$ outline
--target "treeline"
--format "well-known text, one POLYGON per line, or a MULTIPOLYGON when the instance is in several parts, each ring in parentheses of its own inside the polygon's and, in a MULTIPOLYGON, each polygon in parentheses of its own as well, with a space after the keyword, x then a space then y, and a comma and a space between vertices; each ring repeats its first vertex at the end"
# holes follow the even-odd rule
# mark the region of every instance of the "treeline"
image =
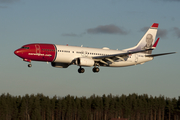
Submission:
POLYGON ((180 96, 178 99, 174 98, 173 99, 167 98, 163 96, 155 97, 150 96, 150 97, 146 94, 143 95, 131 94, 127 96, 126 95, 116 96, 109 95, 97 96, 93 95, 89 98, 83 97, 76 97, 68 95, 65 97, 59 97, 55 96, 51 98, 42 94, 33 95, 17 96, 12 96, 9 94, 2 94, 0 97, 0 120, 109 120, 112 118, 117 118, 118 115, 122 118, 127 118, 130 120, 180 120, 180 96))

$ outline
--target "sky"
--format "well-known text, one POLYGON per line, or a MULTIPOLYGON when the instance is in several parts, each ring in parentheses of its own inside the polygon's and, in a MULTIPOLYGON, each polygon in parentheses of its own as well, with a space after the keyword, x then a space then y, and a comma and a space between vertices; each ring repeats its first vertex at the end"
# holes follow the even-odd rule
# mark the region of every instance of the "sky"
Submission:
POLYGON ((180 57, 179 55, 180 51, 179 47, 180 41, 180 17, 179 12, 180 0, 96 0, 87 1, 83 0, 50 0, 0 0, 0 56, 0 94, 8 93, 14 96, 21 96, 41 93, 52 98, 55 95, 61 97, 68 95, 81 97, 84 96, 89 97, 94 94, 99 96, 112 94, 121 96, 122 94, 127 95, 135 93, 139 95, 146 94, 150 96, 158 96, 162 95, 169 98, 178 98, 180 95, 180 62, 179 64, 180 57), (65 69, 52 67, 50 63, 32 61, 32 68, 27 67, 28 63, 23 61, 13 53, 15 50, 26 44, 33 43, 47 43, 78 46, 93 47, 97 48, 108 47, 111 49, 119 49, 119 50, 132 47, 136 45, 147 30, 153 23, 159 23, 157 37, 161 38, 153 54, 172 52, 178 52, 175 54, 165 56, 155 57, 153 61, 148 62, 142 65, 138 65, 127 67, 110 68, 108 67, 100 67, 100 73, 92 73, 92 67, 85 67, 85 73, 81 74, 77 73, 78 66, 73 65, 65 69))

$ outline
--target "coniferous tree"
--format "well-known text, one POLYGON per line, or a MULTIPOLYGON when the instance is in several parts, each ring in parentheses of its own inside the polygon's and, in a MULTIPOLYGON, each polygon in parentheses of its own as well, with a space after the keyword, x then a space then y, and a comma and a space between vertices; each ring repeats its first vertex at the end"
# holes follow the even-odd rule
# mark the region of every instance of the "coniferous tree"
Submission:
POLYGON ((130 120, 178 120, 180 117, 180 96, 178 99, 174 98, 173 99, 167 98, 165 100, 164 96, 154 97, 150 96, 149 98, 147 94, 140 95, 134 94, 116 96, 112 96, 112 94, 106 95, 101 96, 103 97, 93 95, 88 98, 84 97, 80 97, 80 98, 68 95, 65 97, 57 98, 57 96, 50 98, 41 94, 33 95, 18 96, 14 97, 9 94, 2 94, 0 97, 0 119, 5 120, 108 120, 112 118, 117 118, 117 116, 126 117, 130 120))
MULTIPOLYGON (((109 100, 106 96, 105 93, 102 98, 103 102, 103 113, 104 113, 103 117, 104 115, 103 119, 106 120, 107 120, 107 115, 109 107, 109 100)), ((118 100, 118 102, 119 102, 119 101, 118 100)))
POLYGON ((56 120, 61 120, 61 113, 62 113, 61 109, 62 105, 61 104, 62 98, 59 97, 56 101, 55 112, 55 116, 56 120))
POLYGON ((35 98, 34 96, 32 109, 32 113, 31 117, 32 115, 31 119, 34 120, 41 120, 42 118, 41 113, 40 115, 41 111, 40 101, 40 97, 38 94, 35 98))

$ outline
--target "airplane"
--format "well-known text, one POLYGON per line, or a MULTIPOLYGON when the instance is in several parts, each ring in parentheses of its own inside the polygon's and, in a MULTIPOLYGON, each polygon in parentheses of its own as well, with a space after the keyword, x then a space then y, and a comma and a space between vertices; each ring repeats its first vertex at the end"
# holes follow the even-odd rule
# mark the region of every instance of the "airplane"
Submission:
POLYGON ((23 59, 23 61, 29 62, 28 67, 32 67, 31 61, 36 61, 51 62, 52 67, 62 68, 66 68, 71 65, 75 65, 79 66, 78 72, 83 74, 86 70, 82 67, 93 67, 92 72, 96 73, 100 71, 99 67, 101 66, 108 67, 122 67, 135 65, 139 64, 143 64, 146 62, 153 60, 154 57, 164 55, 177 53, 175 52, 164 53, 158 54, 152 54, 152 50, 154 50, 158 44, 159 38, 155 41, 156 36, 159 23, 153 23, 151 27, 150 27, 136 46, 127 49, 119 50, 113 50, 106 47, 100 48, 92 48, 86 47, 80 46, 82 47, 75 46, 61 45, 42 43, 37 43, 29 44, 25 45, 18 49, 14 51, 14 54, 18 56, 23 59))

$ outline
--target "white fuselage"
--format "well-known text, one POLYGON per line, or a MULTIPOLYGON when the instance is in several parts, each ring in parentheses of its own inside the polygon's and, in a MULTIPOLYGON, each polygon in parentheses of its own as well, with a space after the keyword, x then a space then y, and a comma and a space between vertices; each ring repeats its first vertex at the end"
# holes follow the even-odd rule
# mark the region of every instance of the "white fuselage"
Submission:
MULTIPOLYGON (((81 57, 88 57, 90 58, 98 56, 112 55, 113 54, 125 53, 128 51, 113 50, 106 48, 103 49, 97 48, 80 47, 74 46, 56 45, 55 45, 56 47, 56 55, 57 55, 54 61, 55 62, 71 64, 74 59, 81 57)), ((153 59, 153 57, 145 57, 146 54, 142 53, 138 53, 130 55, 123 60, 121 59, 119 59, 108 65, 110 67, 121 67, 134 65, 139 64, 143 64, 145 62, 149 61, 153 59)))

